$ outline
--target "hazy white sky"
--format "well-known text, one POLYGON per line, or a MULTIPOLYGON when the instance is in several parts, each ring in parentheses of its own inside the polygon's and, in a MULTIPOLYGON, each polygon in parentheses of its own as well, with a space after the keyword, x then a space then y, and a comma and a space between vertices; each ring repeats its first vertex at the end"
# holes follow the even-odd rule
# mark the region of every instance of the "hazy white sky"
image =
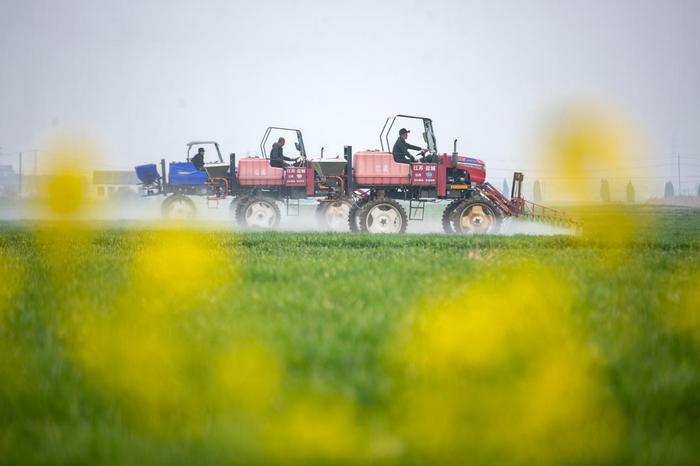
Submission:
MULTIPOLYGON (((346 143, 357 149, 378 148, 378 133, 388 113, 426 114, 434 118, 439 148, 449 152, 452 139, 460 138, 460 150, 485 159, 490 168, 527 168, 532 139, 545 117, 560 106, 583 98, 605 102, 623 112, 647 134, 657 163, 668 164, 673 146, 686 157, 690 174, 700 173, 700 135, 700 1, 563 1, 263 1, 190 1, 0 0, 0 152, 37 148, 47 136, 70 128, 100 138, 109 166, 127 168, 142 162, 184 158, 184 144, 191 139, 217 139, 226 152, 257 153, 258 142, 268 124, 301 127, 312 157, 325 145, 327 154, 339 154, 346 143)), ((675 167, 659 166, 664 176, 675 167)))

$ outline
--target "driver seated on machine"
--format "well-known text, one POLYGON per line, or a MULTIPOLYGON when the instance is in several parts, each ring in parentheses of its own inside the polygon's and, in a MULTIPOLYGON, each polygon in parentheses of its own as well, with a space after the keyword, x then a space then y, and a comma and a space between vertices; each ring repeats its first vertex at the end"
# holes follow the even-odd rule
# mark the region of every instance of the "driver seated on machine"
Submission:
POLYGON ((283 168, 292 166, 292 164, 287 164, 286 161, 295 163, 296 159, 287 157, 283 155, 283 147, 285 143, 285 139, 281 136, 276 143, 274 143, 270 152, 270 163, 272 167, 283 168))
POLYGON ((425 152, 429 150, 426 148, 422 148, 410 144, 406 141, 408 137, 409 129, 401 128, 399 132, 399 136, 394 145, 392 151, 394 162, 409 164, 416 161, 415 157, 408 152, 409 149, 425 152))
POLYGON ((192 157, 190 161, 194 166, 196 170, 201 171, 205 170, 204 169, 204 157, 205 149, 201 147, 198 150, 197 154, 192 157))

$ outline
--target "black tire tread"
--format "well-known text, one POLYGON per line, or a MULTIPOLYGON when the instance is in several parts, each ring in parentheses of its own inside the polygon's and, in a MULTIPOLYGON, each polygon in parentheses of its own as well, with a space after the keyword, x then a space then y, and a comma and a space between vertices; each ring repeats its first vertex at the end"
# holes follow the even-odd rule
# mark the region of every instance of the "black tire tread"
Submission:
POLYGON ((248 196, 246 195, 240 195, 233 198, 229 205, 229 212, 232 218, 236 219, 237 211, 238 207, 241 203, 245 201, 248 196))
POLYGON ((369 202, 369 197, 362 197, 352 205, 349 212, 348 221, 350 231, 356 233, 361 231, 360 226, 361 209, 369 202))
POLYGON ((453 216, 454 212, 459 205, 465 199, 455 199, 446 206, 443 212, 441 222, 442 220, 442 224, 443 230, 446 234, 454 234, 455 232, 453 225, 453 216))

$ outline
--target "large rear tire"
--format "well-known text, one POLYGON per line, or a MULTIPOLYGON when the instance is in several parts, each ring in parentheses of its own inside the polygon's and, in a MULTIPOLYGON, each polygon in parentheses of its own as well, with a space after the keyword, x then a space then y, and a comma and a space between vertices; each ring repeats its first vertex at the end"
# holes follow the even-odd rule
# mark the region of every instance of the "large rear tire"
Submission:
POLYGON ((443 212, 442 217, 442 223, 443 231, 448 234, 454 234, 455 232, 453 226, 454 214, 456 209, 463 200, 464 199, 455 199, 447 205, 443 212))
POLYGON ((180 194, 174 194, 165 198, 161 206, 161 213, 163 218, 171 220, 185 220, 194 218, 196 214, 196 208, 194 202, 187 196, 180 194))
POLYGON ((406 231, 408 219, 405 211, 401 205, 396 201, 391 199, 376 199, 366 204, 361 210, 360 223, 360 227, 362 231, 374 234, 403 233, 406 231))
POLYGON ((462 201, 456 208, 452 217, 452 226, 456 234, 493 234, 499 232, 502 216, 498 208, 488 200, 479 198, 480 199, 470 199, 462 201))
POLYGON ((343 199, 329 202, 321 202, 316 209, 316 217, 320 227, 336 231, 346 231, 348 224, 348 220, 352 204, 347 200, 343 199))
POLYGON ((246 200, 247 196, 245 195, 241 195, 234 197, 230 203, 229 208, 229 213, 231 217, 231 218, 236 219, 236 215, 238 207, 242 202, 246 200))
POLYGON ((360 223, 360 219, 362 215, 362 209, 366 206, 369 201, 369 197, 362 197, 353 204, 350 208, 348 216, 348 223, 350 231, 356 233, 361 231, 360 223))
POLYGON ((236 210, 236 219, 239 226, 246 228, 269 229, 275 228, 279 225, 281 218, 281 213, 274 198, 263 195, 257 195, 245 199, 240 202, 236 210))

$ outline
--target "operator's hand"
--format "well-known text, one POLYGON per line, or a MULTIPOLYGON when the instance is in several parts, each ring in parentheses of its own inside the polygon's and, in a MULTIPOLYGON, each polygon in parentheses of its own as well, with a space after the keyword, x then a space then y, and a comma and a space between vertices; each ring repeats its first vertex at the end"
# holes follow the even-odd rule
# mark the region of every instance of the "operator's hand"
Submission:
POLYGON ((429 152, 429 148, 423 148, 422 151, 425 152, 429 152))

